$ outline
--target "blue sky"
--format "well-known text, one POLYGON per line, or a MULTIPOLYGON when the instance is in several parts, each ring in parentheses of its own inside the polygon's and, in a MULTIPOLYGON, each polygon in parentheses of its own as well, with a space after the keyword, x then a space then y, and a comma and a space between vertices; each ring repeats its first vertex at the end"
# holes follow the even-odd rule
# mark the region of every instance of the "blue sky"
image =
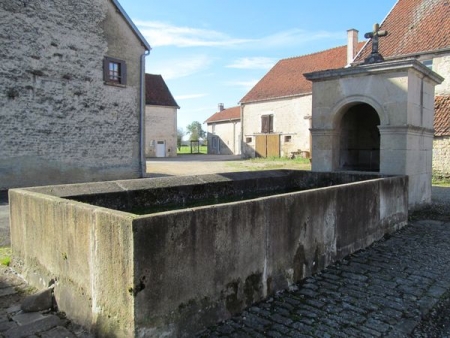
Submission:
POLYGON ((217 111, 218 103, 224 103, 225 108, 236 106, 240 100, 268 71, 280 59, 308 54, 346 44, 347 40, 347 30, 353 28, 359 30, 359 40, 364 41, 364 34, 372 29, 374 23, 382 21, 395 4, 396 0, 363 1, 359 0, 317 0, 313 1, 293 0, 259 0, 119 0, 122 6, 152 47, 151 53, 146 59, 146 73, 161 74, 180 107, 178 114, 178 127, 186 130, 186 126, 194 121, 203 122, 217 111))

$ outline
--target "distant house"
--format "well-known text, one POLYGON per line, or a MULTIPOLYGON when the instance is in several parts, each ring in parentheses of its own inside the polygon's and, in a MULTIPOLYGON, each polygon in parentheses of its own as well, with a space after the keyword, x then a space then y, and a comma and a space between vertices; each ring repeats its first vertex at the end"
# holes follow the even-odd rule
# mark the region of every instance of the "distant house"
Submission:
MULTIPOLYGON (((408 58, 415 58, 422 62, 434 71, 445 78, 444 82, 435 88, 435 118, 434 122, 435 136, 433 146, 433 171, 435 175, 450 177, 450 52, 450 5, 448 0, 399 0, 381 24, 380 29, 388 31, 388 35, 380 38, 379 49, 385 60, 392 60, 408 58)), ((371 51, 371 47, 368 43, 359 53, 355 59, 355 64, 362 63, 371 51)))
POLYGON ((312 84, 304 78, 303 73, 343 67, 350 63, 363 43, 358 43, 358 32, 352 29, 348 31, 348 47, 342 46, 312 54, 280 60, 241 100, 242 122, 243 155, 247 157, 289 157, 298 155, 309 156, 310 152, 310 122, 312 106, 312 84))
POLYGON ((93 0, 89 1, 52 1, 51 5, 44 1, 0 1, 1 32, 0 37, 0 78, 0 191, 15 187, 133 178, 143 177, 145 170, 142 133, 144 110, 144 76, 145 58, 151 47, 137 29, 117 0, 93 0))
POLYGON ((207 125, 207 136, 208 154, 237 155, 241 154, 241 125, 240 106, 237 106, 225 109, 223 104, 219 104, 219 111, 210 117, 205 122, 207 125))
POLYGON ((145 74, 146 94, 145 119, 145 153, 146 157, 175 157, 177 154, 177 111, 180 107, 177 104, 161 75, 145 74))

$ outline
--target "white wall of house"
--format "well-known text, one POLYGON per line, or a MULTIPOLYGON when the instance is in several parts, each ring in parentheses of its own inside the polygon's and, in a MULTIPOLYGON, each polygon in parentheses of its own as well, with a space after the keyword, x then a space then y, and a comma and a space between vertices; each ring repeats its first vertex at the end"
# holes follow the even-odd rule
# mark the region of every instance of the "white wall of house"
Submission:
POLYGON ((146 105, 145 110, 145 157, 177 157, 177 108, 175 107, 158 106, 152 105, 146 105))
POLYGON ((433 58, 433 65, 432 70, 444 77, 444 81, 439 85, 436 86, 435 91, 436 95, 450 95, 450 51, 448 54, 433 58))
POLYGON ((242 129, 243 148, 242 152, 245 157, 255 157, 255 136, 261 133, 261 115, 273 115, 273 133, 280 135, 280 157, 290 157, 292 152, 303 151, 310 151, 310 119, 312 107, 312 95, 306 95, 304 96, 253 103, 242 104, 242 129))
POLYGON ((232 121, 220 122, 212 123, 207 125, 208 149, 208 154, 235 155, 241 154, 241 122, 237 120, 232 121))

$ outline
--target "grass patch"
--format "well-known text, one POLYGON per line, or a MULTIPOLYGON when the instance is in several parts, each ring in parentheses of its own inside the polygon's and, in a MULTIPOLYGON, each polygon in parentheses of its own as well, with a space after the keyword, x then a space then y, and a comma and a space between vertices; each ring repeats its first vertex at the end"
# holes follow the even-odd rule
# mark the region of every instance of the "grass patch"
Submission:
POLYGON ((10 265, 12 252, 10 247, 0 247, 0 264, 5 266, 9 266, 10 265))
POLYGON ((432 178, 432 185, 438 186, 449 187, 450 187, 450 177, 445 177, 439 174, 435 173, 433 173, 432 178))
POLYGON ((440 179, 436 180, 434 179, 432 180, 432 184, 433 186, 450 187, 450 180, 446 179, 440 179))
POLYGON ((179 148, 177 148, 177 154, 207 154, 207 146, 205 145, 203 145, 197 148, 198 147, 192 147, 192 151, 191 148, 189 145, 183 145, 179 148))
POLYGON ((226 165, 238 171, 248 171, 267 170, 284 169, 307 170, 311 170, 311 164, 309 160, 310 159, 300 158, 291 159, 287 158, 272 157, 268 158, 253 158, 240 161, 232 161, 226 165))

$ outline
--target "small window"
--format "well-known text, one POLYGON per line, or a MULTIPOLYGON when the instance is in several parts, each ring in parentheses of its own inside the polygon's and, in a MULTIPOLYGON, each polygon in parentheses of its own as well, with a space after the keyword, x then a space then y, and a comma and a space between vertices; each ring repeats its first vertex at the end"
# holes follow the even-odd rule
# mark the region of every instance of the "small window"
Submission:
POLYGON ((269 133, 273 132, 273 115, 262 115, 261 118, 261 133, 269 133))
POLYGON ((433 62, 433 60, 431 59, 427 60, 424 60, 423 63, 425 66, 432 70, 433 62))
POLYGON ((291 136, 289 135, 284 137, 284 142, 291 142, 291 136))
POLYGON ((252 141, 252 137, 246 137, 246 143, 251 143, 252 141))
POLYGON ((126 86, 126 76, 127 74, 125 61, 108 57, 104 57, 104 78, 105 84, 126 86))

